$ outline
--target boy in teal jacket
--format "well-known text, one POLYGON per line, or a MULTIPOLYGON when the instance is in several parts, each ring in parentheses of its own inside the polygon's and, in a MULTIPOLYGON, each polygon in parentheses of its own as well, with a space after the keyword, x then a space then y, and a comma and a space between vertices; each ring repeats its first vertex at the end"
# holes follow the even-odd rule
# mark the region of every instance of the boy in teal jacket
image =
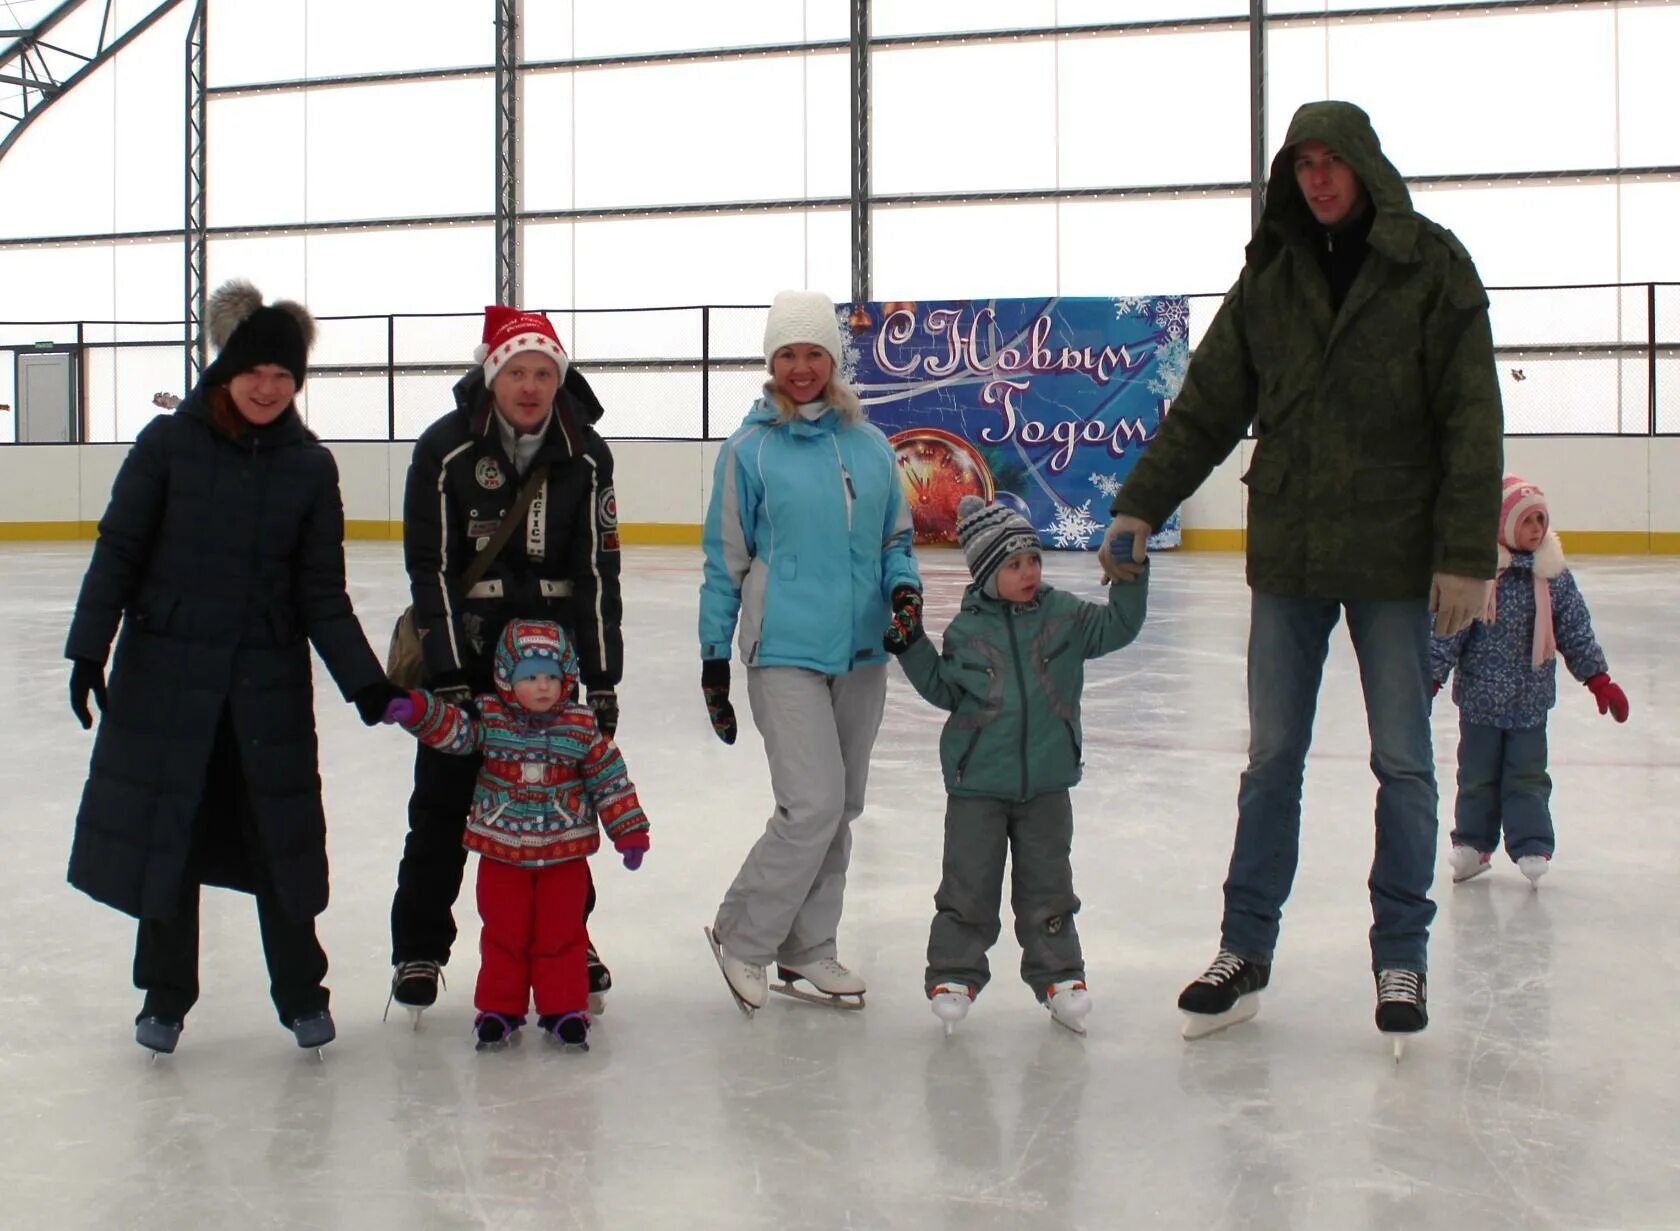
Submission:
POLYGON ((1073 890, 1070 857, 1072 820, 1069 790, 1081 777, 1080 699, 1086 660, 1118 650, 1135 639, 1146 616, 1148 575, 1111 585, 1107 606, 1078 599, 1042 583, 1039 539, 1031 524, 1008 508, 968 496, 959 504, 957 534, 974 578, 938 654, 924 637, 895 650, 913 686, 928 702, 951 712, 940 737, 941 764, 947 795, 942 883, 936 895, 925 982, 933 1010, 949 1033, 990 978, 986 953, 999 936, 1002 881, 1007 853, 1014 862, 1012 899, 1023 979, 1060 1024, 1080 1033, 1091 1006, 1074 918, 1080 904, 1073 890))

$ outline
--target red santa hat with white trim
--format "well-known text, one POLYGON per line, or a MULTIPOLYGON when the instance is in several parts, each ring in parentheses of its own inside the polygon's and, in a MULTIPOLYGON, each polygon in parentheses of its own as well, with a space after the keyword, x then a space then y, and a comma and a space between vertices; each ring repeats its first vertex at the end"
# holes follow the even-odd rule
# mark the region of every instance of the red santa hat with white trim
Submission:
POLYGON ((560 378, 564 380, 569 364, 569 358, 552 325, 543 314, 500 305, 486 306, 481 344, 475 350, 475 359, 483 365, 486 386, 492 383, 502 367, 516 355, 528 351, 540 353, 554 360, 558 365, 560 378))

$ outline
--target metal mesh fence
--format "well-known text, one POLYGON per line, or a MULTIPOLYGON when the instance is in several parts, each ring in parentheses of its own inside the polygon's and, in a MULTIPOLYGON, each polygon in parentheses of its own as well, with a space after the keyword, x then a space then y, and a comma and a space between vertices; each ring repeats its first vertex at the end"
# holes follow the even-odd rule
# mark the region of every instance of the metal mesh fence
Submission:
MULTIPOLYGON (((1489 292, 1508 434, 1680 435, 1680 283, 1606 286, 1508 288, 1489 292)), ((716 439, 729 435, 762 389, 764 305, 553 311, 548 314, 607 409, 599 429, 610 438, 716 439)), ((483 323, 477 312, 452 315, 381 315, 321 319, 308 382, 298 401, 308 424, 328 440, 411 440, 453 405, 452 386, 470 368, 483 323)), ((45 343, 78 348, 84 441, 130 441, 158 410, 152 396, 162 390, 180 393, 186 354, 179 322, 0 322, 0 407, 0 444, 14 440, 16 357, 45 343)), ((1190 298, 1190 342, 1198 342, 1222 300, 1217 294, 1190 298)))

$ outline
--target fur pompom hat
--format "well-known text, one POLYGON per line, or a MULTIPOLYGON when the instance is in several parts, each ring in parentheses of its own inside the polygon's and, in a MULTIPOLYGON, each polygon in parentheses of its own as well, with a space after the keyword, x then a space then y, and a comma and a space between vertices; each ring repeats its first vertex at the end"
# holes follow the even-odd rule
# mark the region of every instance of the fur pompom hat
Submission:
POLYGON ((308 354, 316 334, 315 321, 305 306, 287 299, 265 305, 260 291, 248 281, 237 279, 226 282, 209 297, 206 326, 217 355, 202 377, 208 386, 224 386, 235 377, 267 363, 286 368, 300 389, 307 375, 308 354))
POLYGON ((835 304, 822 292, 803 290, 784 290, 777 293, 767 318, 764 339, 764 356, 768 368, 777 351, 786 346, 802 343, 818 346, 827 352, 836 365, 840 363, 842 344, 835 304))
POLYGON ((975 581, 987 597, 998 598, 997 572, 1013 556, 1025 551, 1042 556, 1041 543, 1037 532, 1027 520, 1007 505, 995 503, 988 504, 976 495, 965 495, 959 502, 956 529, 957 537, 975 581))
POLYGON ((558 365, 560 379, 564 382, 569 364, 569 358, 552 324, 545 315, 500 305, 486 306, 481 344, 475 349, 475 358, 483 367, 486 387, 493 382, 503 366, 519 353, 532 351, 545 355, 558 365))

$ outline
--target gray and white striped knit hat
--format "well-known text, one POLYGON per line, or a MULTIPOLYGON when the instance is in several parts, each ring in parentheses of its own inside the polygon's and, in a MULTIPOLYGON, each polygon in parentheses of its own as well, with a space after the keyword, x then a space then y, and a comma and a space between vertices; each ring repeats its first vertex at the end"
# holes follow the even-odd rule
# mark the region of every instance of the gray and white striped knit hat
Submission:
POLYGON ((967 495, 959 501, 956 533, 975 581, 987 596, 997 598, 997 572, 1011 556, 1024 551, 1040 553, 1041 547, 1037 532, 1025 518, 1006 505, 986 503, 977 496, 967 495))

